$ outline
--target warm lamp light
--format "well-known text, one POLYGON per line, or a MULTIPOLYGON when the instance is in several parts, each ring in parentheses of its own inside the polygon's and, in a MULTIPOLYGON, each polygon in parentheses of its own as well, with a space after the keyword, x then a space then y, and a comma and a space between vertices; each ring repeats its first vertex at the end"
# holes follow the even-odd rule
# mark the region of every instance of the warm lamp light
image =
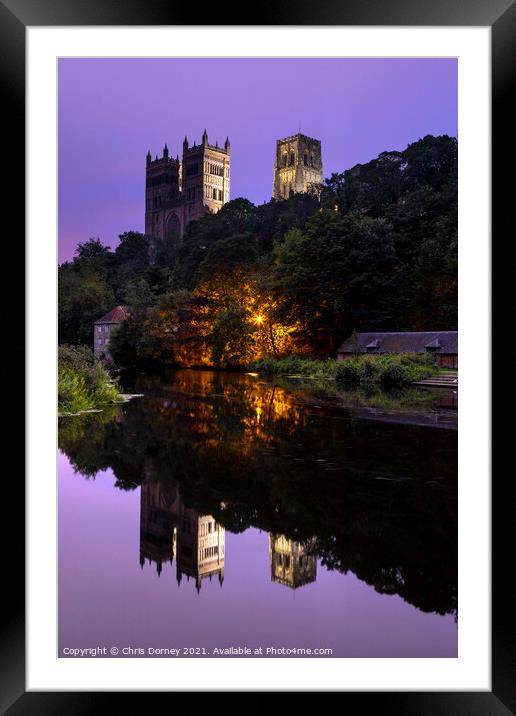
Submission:
POLYGON ((261 324, 263 321, 264 320, 262 315, 259 315, 255 316, 255 321, 257 324, 261 324))

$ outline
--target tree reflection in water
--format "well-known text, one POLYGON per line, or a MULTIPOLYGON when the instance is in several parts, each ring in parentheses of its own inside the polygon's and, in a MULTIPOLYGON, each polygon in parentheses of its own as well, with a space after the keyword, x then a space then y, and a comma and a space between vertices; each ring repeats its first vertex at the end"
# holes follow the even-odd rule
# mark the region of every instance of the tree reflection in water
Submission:
POLYGON ((252 526, 268 531, 272 580, 295 586, 316 580, 316 557, 328 568, 353 573, 381 593, 396 594, 423 611, 457 615, 457 434, 455 430, 359 419, 349 409, 335 407, 335 401, 320 401, 305 388, 293 391, 251 375, 177 370, 164 379, 140 376, 130 388, 146 396, 100 414, 60 420, 59 446, 79 473, 90 476, 111 467, 119 489, 130 490, 142 485, 142 507, 152 491, 161 510, 150 523, 148 508, 141 507, 141 559, 160 563, 175 558, 178 572, 193 577, 200 586, 202 578, 216 576, 222 583, 224 571, 224 531, 241 532, 252 526), (210 520, 219 531, 202 564, 192 565, 186 558, 210 520), (181 520, 185 514, 191 533, 188 540, 181 520), (295 575, 289 559, 298 559, 295 575))

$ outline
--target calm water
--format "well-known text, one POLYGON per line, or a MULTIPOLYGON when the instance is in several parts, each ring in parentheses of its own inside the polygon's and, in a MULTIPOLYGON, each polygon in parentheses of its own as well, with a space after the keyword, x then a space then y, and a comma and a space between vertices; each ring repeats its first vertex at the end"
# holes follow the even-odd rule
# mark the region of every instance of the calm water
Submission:
POLYGON ((59 649, 108 648, 147 650, 126 655, 166 656, 148 649, 193 648, 210 657, 214 648, 246 647, 278 648, 329 649, 325 657, 453 657, 457 655, 457 444, 455 396, 414 392, 404 396, 329 395, 294 385, 273 385, 254 375, 177 371, 157 380, 139 376, 128 388, 145 394, 119 408, 93 415, 61 419, 59 443, 59 649))

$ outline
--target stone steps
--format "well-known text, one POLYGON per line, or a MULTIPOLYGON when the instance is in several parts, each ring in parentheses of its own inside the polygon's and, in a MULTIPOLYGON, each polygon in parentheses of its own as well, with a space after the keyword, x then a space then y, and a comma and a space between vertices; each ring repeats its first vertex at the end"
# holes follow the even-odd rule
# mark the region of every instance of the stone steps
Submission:
POLYGON ((430 377, 413 383, 415 385, 424 386, 435 387, 458 388, 458 373, 446 373, 430 377))

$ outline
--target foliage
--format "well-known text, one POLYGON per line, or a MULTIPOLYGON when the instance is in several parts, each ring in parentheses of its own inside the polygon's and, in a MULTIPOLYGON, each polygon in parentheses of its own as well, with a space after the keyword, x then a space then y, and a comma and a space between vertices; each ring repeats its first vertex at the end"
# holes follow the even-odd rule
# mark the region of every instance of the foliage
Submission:
POLYGON ((109 403, 116 402, 119 398, 117 387, 103 364, 96 358, 91 350, 83 346, 61 345, 58 351, 58 405, 60 412, 76 413, 88 409, 101 407, 109 403))
POLYGON ((333 354, 341 341, 353 328, 375 330, 394 323, 399 326, 400 318, 396 311, 395 283, 399 265, 395 252, 392 227, 383 220, 342 215, 332 211, 321 211, 308 222, 304 232, 296 229, 289 232, 283 245, 276 248, 276 262, 274 274, 274 289, 284 300, 284 309, 290 321, 300 321, 309 346, 318 353, 333 354))
POLYGON ((343 361, 332 359, 322 360, 296 355, 289 356, 281 360, 276 360, 271 357, 254 362, 251 368, 273 375, 292 375, 303 376, 318 380, 324 380, 335 381, 349 386, 381 384, 390 387, 399 387, 422 379, 438 372, 438 368, 434 365, 431 356, 414 354, 361 355, 348 358, 343 361))
POLYGON ((247 318, 245 310, 237 305, 221 310, 216 317, 211 334, 212 362, 217 366, 223 365, 227 367, 233 367, 246 366, 253 354, 254 344, 253 329, 247 318))

